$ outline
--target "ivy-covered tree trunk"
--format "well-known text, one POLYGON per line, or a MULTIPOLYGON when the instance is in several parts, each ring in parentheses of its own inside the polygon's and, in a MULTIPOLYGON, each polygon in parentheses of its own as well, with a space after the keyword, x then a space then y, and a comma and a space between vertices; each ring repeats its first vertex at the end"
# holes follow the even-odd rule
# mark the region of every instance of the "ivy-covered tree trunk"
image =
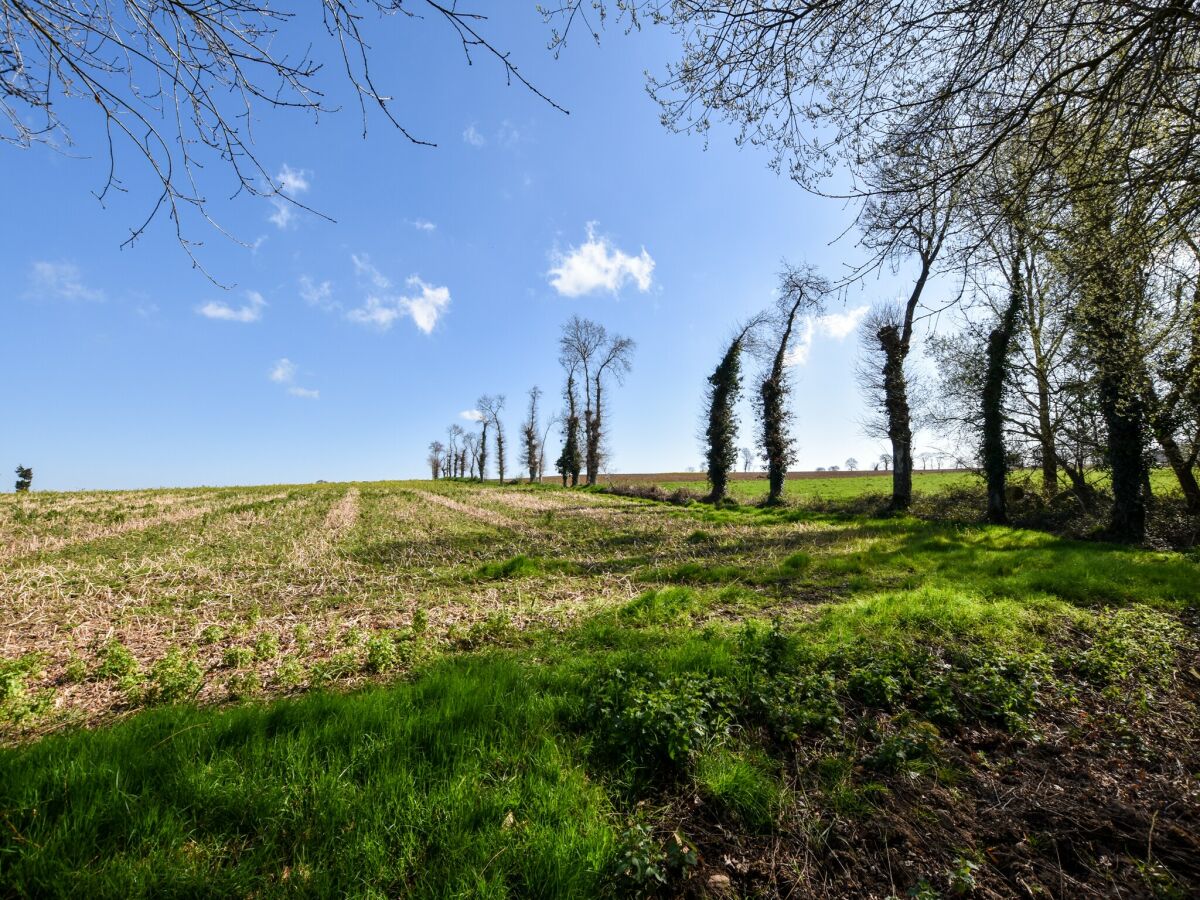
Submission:
POLYGON ((1010 298, 997 326, 990 332, 987 343, 985 377, 982 389, 982 457, 987 492, 986 515, 988 521, 994 524, 1004 524, 1008 521, 1006 504, 1007 458, 1004 436, 1003 396, 1008 367, 1009 348, 1018 320, 1018 314, 1023 302, 1020 262, 1023 251, 1019 245, 1013 254, 1010 282, 1010 298))
POLYGON ((899 326, 891 324, 881 327, 877 334, 884 360, 882 378, 888 435, 892 448, 892 492, 891 507, 895 510, 907 510, 911 504, 912 494, 912 471, 913 467, 911 413, 907 397, 907 386, 904 371, 906 351, 899 326))
POLYGON ((725 498, 730 471, 736 466, 738 451, 736 446, 737 424, 734 409, 741 386, 740 358, 745 330, 732 341, 717 367, 709 377, 707 426, 705 434, 707 444, 706 455, 708 481, 710 485, 709 501, 716 503, 725 498))

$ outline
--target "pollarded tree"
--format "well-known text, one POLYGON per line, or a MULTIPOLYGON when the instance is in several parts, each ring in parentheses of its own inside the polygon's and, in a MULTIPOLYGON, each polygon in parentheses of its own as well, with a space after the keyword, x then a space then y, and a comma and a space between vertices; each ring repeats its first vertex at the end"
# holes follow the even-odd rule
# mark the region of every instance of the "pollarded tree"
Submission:
POLYGON ((618 335, 609 335, 603 325, 573 315, 563 327, 560 339, 560 361, 566 370, 581 373, 584 391, 583 426, 585 438, 584 458, 588 485, 595 485, 602 462, 605 432, 604 390, 610 378, 620 383, 631 368, 632 355, 636 345, 631 339, 618 335))
MULTIPOLYGON (((505 395, 482 395, 477 402, 477 408, 482 416, 483 434, 481 441, 481 460, 486 459, 486 435, 489 425, 494 429, 497 455, 497 462, 499 479, 502 484, 505 479, 505 444, 503 428, 500 416, 505 403, 505 395)), ((486 465, 481 461, 481 477, 485 477, 486 465)))
POLYGON ((538 480, 539 472, 539 462, 542 454, 539 439, 538 412, 538 400, 542 393, 540 388, 535 386, 529 390, 529 404, 527 416, 522 425, 522 450, 523 462, 529 473, 529 480, 531 484, 538 480))
POLYGON ((480 455, 480 436, 472 432, 464 434, 463 441, 463 474, 472 479, 476 478, 479 471, 480 455))
POLYGON ((445 462, 445 446, 439 441, 432 441, 429 446, 429 454, 427 458, 427 462, 430 467, 432 480, 437 480, 443 473, 445 462))
POLYGON ((714 372, 708 377, 706 427, 704 432, 706 468, 710 491, 707 500, 716 504, 725 498, 729 474, 736 466, 738 451, 736 445, 738 426, 735 407, 741 391, 741 355, 748 341, 753 341, 753 331, 763 323, 763 316, 758 316, 743 325, 732 339, 714 372))
POLYGON ((816 312, 831 288, 811 267, 788 267, 781 279, 781 293, 775 316, 776 338, 771 344, 773 352, 759 389, 760 403, 761 449, 768 468, 769 489, 766 503, 778 504, 782 499, 787 470, 794 459, 794 441, 789 432, 790 413, 788 406, 790 387, 788 379, 789 357, 797 318, 803 313, 816 312))
POLYGON ((462 428, 457 424, 453 424, 447 428, 448 439, 446 453, 450 466, 450 477, 462 477, 463 473, 460 466, 459 453, 459 444, 464 433, 462 428))
POLYGON ((30 490, 33 476, 33 469, 19 465, 14 469, 17 477, 15 484, 15 492, 27 492, 30 490))
POLYGON ((562 451, 556 463, 556 468, 562 476, 563 486, 577 486, 582 465, 582 457, 579 438, 581 425, 580 421, 578 395, 575 378, 575 369, 573 365, 568 371, 567 379, 564 391, 565 409, 562 420, 564 439, 562 451))

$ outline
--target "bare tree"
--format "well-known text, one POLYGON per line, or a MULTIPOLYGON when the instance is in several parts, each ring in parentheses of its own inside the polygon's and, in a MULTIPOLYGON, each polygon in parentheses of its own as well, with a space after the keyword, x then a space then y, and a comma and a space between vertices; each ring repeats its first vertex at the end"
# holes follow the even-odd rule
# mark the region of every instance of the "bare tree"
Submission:
POLYGON ((177 0, 131 0, 117 5, 83 0, 0 0, 0 141, 20 148, 40 143, 54 148, 73 146, 72 131, 64 111, 81 118, 90 109, 102 122, 108 163, 106 182, 96 194, 102 202, 114 191, 128 191, 137 180, 123 174, 126 152, 139 162, 156 188, 145 219, 132 228, 125 244, 135 241, 159 213, 167 213, 179 240, 195 263, 194 242, 186 236, 185 213, 211 222, 203 174, 207 167, 231 175, 231 185, 217 193, 268 196, 287 206, 301 207, 287 182, 260 160, 250 124, 269 109, 300 111, 317 118, 336 109, 327 103, 331 75, 346 80, 356 99, 365 136, 370 108, 414 144, 434 146, 410 133, 394 115, 389 94, 374 79, 367 13, 416 27, 428 20, 443 23, 470 63, 478 53, 492 57, 510 82, 518 82, 555 106, 522 75, 508 53, 498 48, 484 32, 485 16, 444 0, 418 0, 427 17, 400 0, 331 0, 292 12, 259 0, 216 0, 190 4, 177 0), (308 40, 318 28, 327 40, 314 46, 308 40))
POLYGON ((748 447, 744 447, 740 450, 743 466, 743 472, 749 472, 754 459, 754 451, 748 447))
POLYGON ((500 415, 505 403, 505 395, 482 395, 477 401, 477 408, 482 417, 483 434, 481 438, 480 455, 480 464, 481 478, 486 478, 486 441, 487 431, 489 426, 494 428, 497 456, 498 475, 501 483, 505 481, 505 445, 503 428, 500 415))
POLYGON ((486 450, 481 450, 481 443, 480 435, 473 432, 467 432, 463 438, 463 452, 465 456, 465 472, 471 479, 482 478, 480 464, 482 460, 481 455, 486 456, 486 450))
POLYGON ((611 378, 620 383, 631 368, 632 353, 636 345, 631 339, 618 335, 609 336, 604 326, 575 315, 564 325, 560 339, 560 360, 567 371, 578 370, 582 375, 585 403, 584 407, 585 463, 588 485, 596 484, 601 466, 605 433, 603 394, 607 381, 611 378))
POLYGON ((453 424, 447 428, 448 439, 447 448, 447 456, 450 462, 450 477, 461 477, 464 475, 460 466, 459 453, 459 445, 464 433, 463 429, 457 424, 453 424))
POLYGON ((427 462, 430 467, 432 480, 437 480, 443 472, 443 468, 445 464, 445 446, 439 441, 432 441, 429 446, 429 454, 427 458, 427 462))
POLYGON ((844 465, 847 471, 856 471, 860 465, 855 457, 851 457, 846 460, 844 465))

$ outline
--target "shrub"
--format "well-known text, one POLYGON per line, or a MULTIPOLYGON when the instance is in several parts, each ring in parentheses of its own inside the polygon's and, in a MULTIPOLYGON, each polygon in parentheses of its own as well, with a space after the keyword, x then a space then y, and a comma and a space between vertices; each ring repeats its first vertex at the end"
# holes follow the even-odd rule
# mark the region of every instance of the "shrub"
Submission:
POLYGON ((19 723, 26 719, 35 717, 48 709, 53 699, 53 689, 32 693, 26 682, 40 674, 43 668, 43 657, 36 653, 29 653, 15 659, 0 659, 0 721, 19 723))
POLYGON ((227 667, 236 668, 242 668, 250 665, 254 660, 254 652, 250 647, 237 646, 233 646, 226 649, 222 658, 222 664, 227 667))
POLYGON ((616 896, 638 898, 657 897, 683 880, 687 873, 699 863, 699 854, 679 831, 672 831, 665 841, 659 841, 650 825, 633 823, 622 833, 616 857, 616 871, 613 880, 616 896))

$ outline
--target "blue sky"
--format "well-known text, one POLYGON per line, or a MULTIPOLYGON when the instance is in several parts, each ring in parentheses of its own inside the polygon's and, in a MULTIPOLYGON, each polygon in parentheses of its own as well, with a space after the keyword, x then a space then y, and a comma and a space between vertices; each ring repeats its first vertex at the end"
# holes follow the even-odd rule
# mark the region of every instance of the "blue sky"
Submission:
MULTIPOLYGON (((698 428, 703 386, 734 323, 771 303, 781 262, 808 260, 834 275, 856 257, 852 235, 835 242, 851 218, 840 202, 813 197, 769 170, 766 152, 736 147, 730 134, 717 128, 708 139, 666 132, 644 87, 644 71, 659 72, 678 52, 667 31, 610 32, 600 47, 578 39, 556 59, 546 50, 547 32, 531 5, 499 14, 489 31, 539 87, 570 111, 569 117, 505 80, 496 65, 483 57, 467 67, 451 35, 431 22, 373 24, 377 82, 392 95, 402 124, 438 147, 415 147, 375 115, 365 140, 355 109, 321 118, 265 111, 255 125, 256 153, 301 201, 334 221, 263 198, 236 196, 215 164, 204 174, 215 217, 243 246, 200 223, 187 224, 189 236, 205 241, 196 254, 225 290, 193 268, 164 216, 132 248, 119 246, 152 199, 146 174, 126 155, 121 173, 129 192, 96 202, 106 169, 99 123, 80 105, 70 154, 3 147, 6 226, 0 256, 9 287, 0 369, 9 392, 0 448, 5 471, 20 463, 35 468, 35 490, 423 477, 426 447, 484 392, 508 395, 507 428, 514 439, 530 385, 559 395, 556 338, 562 321, 578 312, 638 341, 632 374, 610 397, 614 471, 680 470, 699 463, 698 428)), ((887 274, 855 287, 810 327, 805 360, 796 366, 795 414, 800 469, 875 458, 884 447, 861 433, 862 405, 852 376, 858 341, 850 331, 860 308, 903 291, 904 279, 887 274)), ((743 444, 752 443, 753 418, 743 415, 743 444)), ((333 99, 350 100, 332 78, 333 99)))

